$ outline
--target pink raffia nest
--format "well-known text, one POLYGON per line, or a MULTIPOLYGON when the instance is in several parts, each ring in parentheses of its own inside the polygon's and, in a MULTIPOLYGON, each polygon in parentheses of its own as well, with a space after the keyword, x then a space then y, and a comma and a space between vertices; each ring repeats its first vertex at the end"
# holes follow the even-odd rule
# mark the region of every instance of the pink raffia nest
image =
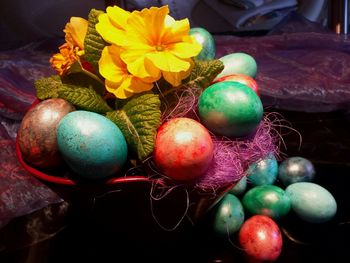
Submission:
MULTIPOLYGON (((226 186, 233 185, 243 177, 249 165, 262 159, 272 153, 279 159, 279 147, 282 137, 278 129, 282 125, 278 115, 273 113, 265 113, 261 122, 254 133, 250 137, 242 138, 229 138, 222 136, 217 136, 211 133, 212 138, 214 145, 214 155, 212 163, 206 173, 197 181, 190 185, 205 192, 214 193, 219 189, 226 186)), ((198 96, 201 91, 191 88, 180 89, 175 95, 177 104, 173 105, 165 105, 166 109, 163 113, 162 122, 168 121, 173 118, 182 117, 186 117, 194 119, 200 122, 197 112, 198 96)))

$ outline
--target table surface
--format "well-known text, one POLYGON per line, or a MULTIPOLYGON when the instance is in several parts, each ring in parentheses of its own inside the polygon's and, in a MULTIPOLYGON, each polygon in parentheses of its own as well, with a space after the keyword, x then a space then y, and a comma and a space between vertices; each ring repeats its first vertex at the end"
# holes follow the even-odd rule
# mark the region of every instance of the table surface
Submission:
MULTIPOLYGON (((83 262, 137 262, 141 261, 152 262, 246 262, 244 255, 240 249, 235 235, 230 238, 217 238, 211 231, 209 218, 205 217, 193 225, 185 218, 174 231, 164 231, 153 218, 149 208, 149 199, 144 185, 137 185, 131 189, 124 189, 90 201, 72 198, 69 202, 54 205, 25 217, 15 219, 0 231, 0 262, 83 262), (28 246, 25 239, 30 231, 38 231, 37 244, 28 246)), ((278 223, 283 233, 283 250, 277 262, 350 262, 350 256, 347 250, 350 246, 350 207, 347 188, 350 182, 350 112, 343 111, 327 113, 309 113, 286 111, 278 111, 302 137, 301 142, 298 134, 292 131, 284 135, 286 148, 281 150, 288 156, 302 156, 312 161, 316 169, 315 182, 327 188, 334 196, 337 201, 338 209, 336 216, 329 222, 321 224, 312 224, 304 222, 292 213, 278 223)), ((163 217, 155 212, 155 216, 163 227, 172 228, 180 218, 173 218, 169 225, 164 224, 163 217)))

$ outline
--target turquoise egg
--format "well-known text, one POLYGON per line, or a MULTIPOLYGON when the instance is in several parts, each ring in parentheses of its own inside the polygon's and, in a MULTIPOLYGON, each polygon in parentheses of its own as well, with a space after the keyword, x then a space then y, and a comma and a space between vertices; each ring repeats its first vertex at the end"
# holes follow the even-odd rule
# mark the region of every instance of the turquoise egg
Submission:
POLYGON ((199 97, 198 106, 198 110, 201 121, 207 128, 217 135, 222 135, 230 137, 241 137, 246 136, 255 131, 263 116, 263 106, 259 97, 252 89, 245 85, 237 82, 226 81, 213 84, 203 91, 203 92, 199 97))
POLYGON ((253 163, 248 167, 247 174, 249 182, 251 182, 253 186, 264 185, 271 185, 275 183, 277 177, 278 171, 278 163, 274 155, 273 154, 269 154, 268 156, 261 160, 257 162, 253 163))
POLYGON ((287 194, 290 198, 293 211, 302 219, 308 222, 313 223, 322 223, 328 221, 333 218, 336 213, 337 209, 337 205, 336 201, 333 196, 328 190, 321 186, 317 184, 309 182, 300 182, 289 185, 285 190, 287 194))
POLYGON ((274 219, 278 219, 283 217, 289 213, 291 206, 291 202, 289 197, 282 188, 272 185, 260 185, 262 186, 257 186, 249 190, 244 196, 242 200, 243 206, 249 213, 254 215, 257 214, 268 216, 274 219))
POLYGON ((215 41, 211 33, 205 29, 200 27, 195 27, 190 29, 189 34, 193 36, 194 36, 197 41, 197 42, 201 44, 202 48, 201 52, 195 57, 199 60, 211 60, 215 58, 216 52, 216 48, 215 41))
POLYGON ((237 196, 240 195, 246 191, 247 185, 247 177, 245 176, 241 178, 228 192, 229 193, 237 196))
POLYGON ((213 212, 214 214, 213 225, 213 229, 216 234, 223 237, 226 237, 233 234, 239 230, 244 221, 244 212, 243 207, 239 199, 235 196, 228 193, 224 195, 224 196, 214 208, 213 212))
POLYGON ((315 173, 315 169, 312 163, 308 160, 302 157, 290 157, 285 160, 280 164, 278 173, 278 177, 282 182, 285 186, 298 182, 308 182, 313 180, 315 173))
POLYGON ((235 74, 240 74, 247 75, 253 78, 255 78, 257 71, 257 64, 255 60, 251 55, 244 53, 233 53, 224 56, 218 59, 224 64, 224 68, 222 72, 216 76, 215 80, 228 75, 235 74))
POLYGON ((57 130, 57 140, 59 149, 65 161, 74 172, 83 177, 91 179, 98 179, 107 177, 119 171, 127 160, 127 145, 124 136, 118 127, 111 121, 105 117, 96 113, 85 111, 76 111, 68 114, 60 121, 57 130))

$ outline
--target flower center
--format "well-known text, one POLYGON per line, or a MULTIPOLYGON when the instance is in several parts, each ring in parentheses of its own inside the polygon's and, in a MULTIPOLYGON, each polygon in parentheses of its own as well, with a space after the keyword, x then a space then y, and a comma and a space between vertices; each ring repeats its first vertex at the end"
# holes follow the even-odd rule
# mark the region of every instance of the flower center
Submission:
POLYGON ((163 51, 164 49, 165 48, 161 45, 156 45, 155 47, 156 51, 163 51))

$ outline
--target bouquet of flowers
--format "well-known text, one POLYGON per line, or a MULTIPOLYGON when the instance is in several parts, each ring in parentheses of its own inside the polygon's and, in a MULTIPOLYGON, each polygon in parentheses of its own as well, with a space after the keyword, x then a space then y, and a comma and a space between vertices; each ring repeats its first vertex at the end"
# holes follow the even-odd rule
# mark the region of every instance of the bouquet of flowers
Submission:
POLYGON ((86 19, 73 16, 65 27, 65 43, 59 47, 59 53, 53 55, 49 61, 58 74, 47 78, 39 79, 34 83, 39 101, 26 115, 18 133, 18 144, 24 160, 33 166, 45 169, 62 164, 62 159, 75 179, 79 178, 98 179, 125 176, 139 172, 151 178, 157 178, 169 185, 184 184, 190 187, 213 192, 233 185, 243 177, 249 165, 271 154, 278 155, 277 137, 270 120, 264 115, 255 80, 256 66, 253 58, 244 53, 231 54, 225 58, 215 59, 215 45, 213 37, 203 28, 190 28, 188 19, 176 20, 170 16, 168 7, 153 7, 131 12, 113 5, 104 11, 92 9, 86 19), (244 64, 242 57, 249 60, 253 66, 244 64))

